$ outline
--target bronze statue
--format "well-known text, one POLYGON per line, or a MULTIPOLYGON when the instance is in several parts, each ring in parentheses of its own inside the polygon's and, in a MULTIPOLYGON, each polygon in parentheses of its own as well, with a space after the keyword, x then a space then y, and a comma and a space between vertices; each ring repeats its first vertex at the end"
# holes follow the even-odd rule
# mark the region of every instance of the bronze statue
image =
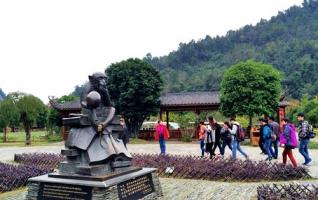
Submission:
POLYGON ((82 114, 63 119, 64 124, 71 127, 65 146, 66 146, 66 150, 62 151, 67 157, 67 161, 60 164, 60 173, 68 173, 90 175, 99 175, 104 173, 113 171, 117 168, 124 168, 130 166, 132 157, 125 147, 123 141, 117 137, 123 130, 123 129, 119 122, 119 117, 115 115, 115 109, 112 104, 106 85, 106 76, 102 73, 95 73, 89 77, 89 87, 86 92, 82 94, 81 98, 82 114))

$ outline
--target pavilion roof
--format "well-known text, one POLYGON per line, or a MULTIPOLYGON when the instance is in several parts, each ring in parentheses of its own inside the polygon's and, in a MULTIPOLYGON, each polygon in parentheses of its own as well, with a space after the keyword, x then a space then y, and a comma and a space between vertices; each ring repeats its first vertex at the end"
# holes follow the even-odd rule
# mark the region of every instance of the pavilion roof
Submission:
POLYGON ((59 111, 81 111, 81 107, 80 100, 76 100, 68 102, 60 103, 57 102, 56 99, 49 99, 49 101, 52 107, 59 111))
POLYGON ((179 106, 200 105, 219 105, 220 103, 220 93, 218 92, 184 92, 180 93, 167 93, 163 95, 160 98, 162 107, 163 106, 179 106))
MULTIPOLYGON (((168 93, 164 94, 160 97, 161 103, 161 107, 183 107, 202 106, 204 107, 209 106, 218 107, 220 104, 220 92, 216 91, 214 92, 190 92, 172 93, 168 93)), ((52 107, 60 111, 80 111, 81 107, 80 100, 70 101, 72 102, 59 103, 54 99, 50 99, 50 103, 52 107)), ((279 102, 279 107, 284 107, 288 106, 288 102, 285 100, 279 102)))

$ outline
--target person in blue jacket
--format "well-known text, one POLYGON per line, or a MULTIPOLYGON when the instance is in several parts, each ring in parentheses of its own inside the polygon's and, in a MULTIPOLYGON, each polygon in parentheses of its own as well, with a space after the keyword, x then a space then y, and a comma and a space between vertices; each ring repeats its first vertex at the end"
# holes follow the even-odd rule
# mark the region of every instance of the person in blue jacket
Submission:
POLYGON ((273 157, 274 153, 272 147, 271 149, 272 144, 271 129, 267 119, 263 119, 262 121, 263 129, 263 135, 262 133, 264 144, 264 148, 266 152, 268 157, 267 156, 266 161, 271 161, 273 157))

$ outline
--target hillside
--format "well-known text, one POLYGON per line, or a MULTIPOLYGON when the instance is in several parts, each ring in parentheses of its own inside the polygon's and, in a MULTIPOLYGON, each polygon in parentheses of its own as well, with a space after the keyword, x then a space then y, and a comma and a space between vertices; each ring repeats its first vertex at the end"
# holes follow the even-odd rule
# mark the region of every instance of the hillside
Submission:
POLYGON ((284 73, 283 87, 287 89, 289 97, 300 98, 304 92, 313 95, 318 95, 318 52, 318 2, 315 0, 305 0, 302 6, 294 6, 267 21, 262 19, 256 26, 248 25, 236 31, 230 31, 223 37, 218 36, 213 38, 209 36, 196 42, 192 41, 186 44, 182 43, 177 50, 170 53, 166 56, 160 57, 153 57, 149 53, 144 59, 160 70, 165 82, 165 92, 196 91, 206 91, 219 90, 224 71, 232 65, 241 61, 252 59, 271 64, 284 73))

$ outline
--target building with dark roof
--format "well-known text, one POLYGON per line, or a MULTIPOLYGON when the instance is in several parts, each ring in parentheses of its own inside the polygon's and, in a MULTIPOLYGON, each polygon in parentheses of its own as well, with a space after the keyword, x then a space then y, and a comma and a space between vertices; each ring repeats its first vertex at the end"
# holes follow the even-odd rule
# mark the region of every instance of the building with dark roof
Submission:
MULTIPOLYGON (((176 112, 189 111, 194 112, 198 114, 202 111, 211 111, 218 110, 220 105, 220 92, 182 92, 180 93, 169 93, 163 94, 160 98, 161 102, 160 109, 160 119, 162 119, 163 112, 166 116, 166 120, 169 128, 169 112, 176 112)), ((72 102, 58 103, 55 99, 50 99, 50 105, 54 108, 59 112, 61 117, 67 117, 71 113, 81 113, 81 105, 79 100, 71 101, 72 102)), ((285 117, 285 108, 289 103, 282 98, 279 103, 279 107, 277 110, 277 117, 278 121, 285 117)), ((62 129, 65 135, 67 131, 64 126, 62 129)), ((179 133, 175 135, 180 135, 179 133)), ((64 134, 64 138, 66 137, 64 134)))

